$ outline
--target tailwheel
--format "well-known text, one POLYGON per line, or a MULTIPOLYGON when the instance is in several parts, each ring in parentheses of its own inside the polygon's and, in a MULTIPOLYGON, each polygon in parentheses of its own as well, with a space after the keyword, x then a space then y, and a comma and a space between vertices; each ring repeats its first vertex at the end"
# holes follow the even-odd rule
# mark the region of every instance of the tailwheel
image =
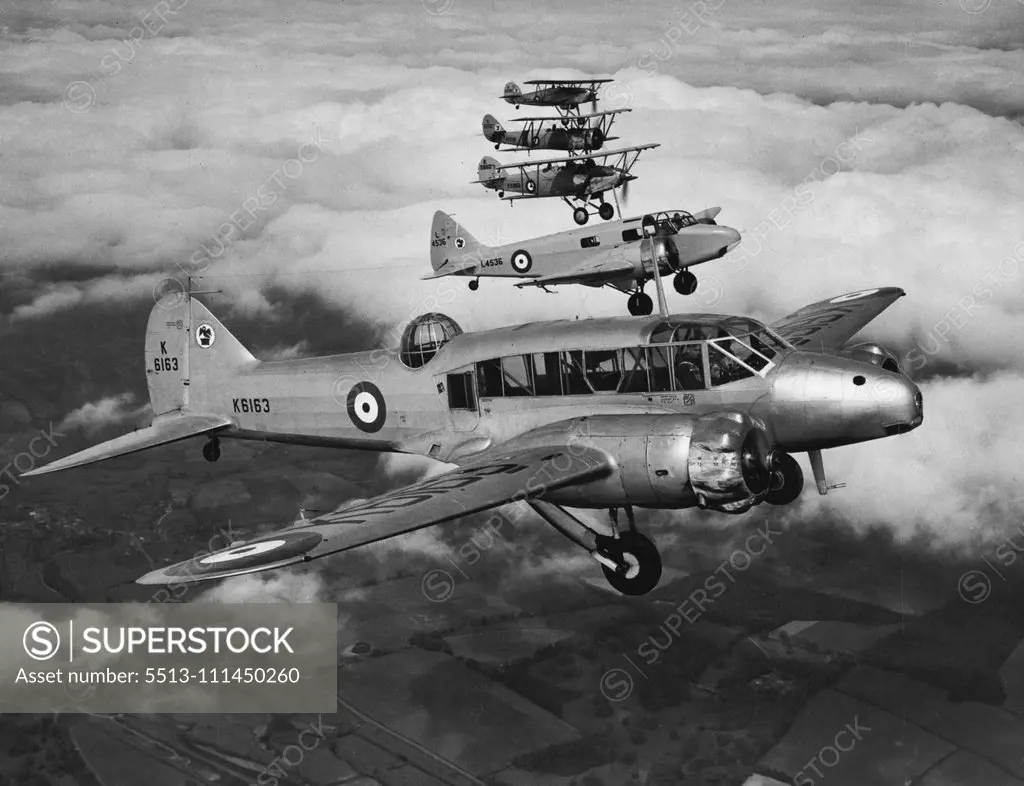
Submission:
POLYGON ((574 222, 581 226, 586 224, 589 219, 589 215, 588 210, 584 207, 576 207, 573 212, 574 222))
POLYGON ((651 540, 637 532, 628 531, 620 534, 617 539, 601 536, 597 539, 599 552, 610 559, 618 565, 617 571, 602 565, 606 578, 613 587, 622 594, 635 596, 647 594, 658 585, 662 572, 662 562, 657 548, 651 540))
POLYGON ((636 316, 643 316, 650 315, 653 311, 653 302, 652 298, 641 291, 636 291, 629 297, 627 305, 631 315, 636 316))
POLYGON ((614 208, 612 204, 607 202, 600 204, 599 213, 600 218, 607 221, 613 218, 614 214, 614 208))
POLYGON ((697 281, 696 276, 687 270, 683 270, 676 275, 673 282, 677 292, 683 295, 691 295, 697 289, 697 281))
POLYGON ((788 505, 795 501, 801 494, 804 483, 803 472, 798 462, 789 454, 776 452, 774 459, 769 488, 765 501, 773 505, 788 505))
POLYGON ((203 447, 202 452, 205 459, 210 462, 216 462, 220 456, 219 438, 214 437, 207 442, 203 447))
POLYGON ((476 291, 479 287, 479 280, 477 279, 469 281, 468 286, 471 291, 476 291))

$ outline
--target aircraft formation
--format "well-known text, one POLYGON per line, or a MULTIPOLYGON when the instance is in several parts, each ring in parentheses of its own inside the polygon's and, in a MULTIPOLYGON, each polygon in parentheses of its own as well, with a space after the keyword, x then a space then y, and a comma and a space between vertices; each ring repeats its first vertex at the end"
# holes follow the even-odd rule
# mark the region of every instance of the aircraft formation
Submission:
POLYGON ((516 200, 557 197, 573 207, 574 222, 584 228, 595 211, 605 223, 594 228, 570 230, 497 247, 479 242, 451 216, 438 210, 431 229, 431 273, 423 278, 470 277, 469 289, 478 290, 480 278, 514 278, 517 287, 571 285, 614 288, 626 294, 629 314, 646 317, 654 312, 654 300, 644 291, 647 282, 671 274, 676 292, 691 296, 699 284, 690 267, 722 257, 742 242, 739 231, 715 222, 721 207, 712 207, 694 214, 682 209, 658 211, 652 224, 644 224, 642 216, 622 217, 617 192, 621 190, 625 204, 634 165, 642 151, 660 146, 655 143, 605 151, 605 144, 618 138, 610 135, 616 116, 633 110, 626 108, 597 112, 598 89, 610 79, 586 80, 531 80, 525 84, 535 89, 525 93, 513 81, 506 84, 502 99, 519 109, 520 105, 554 107, 556 116, 518 118, 519 130, 509 130, 491 114, 484 115, 483 134, 497 149, 566 151, 567 156, 502 164, 487 155, 478 164, 478 179, 472 182, 497 191, 499 197, 513 204, 516 200), (579 107, 589 101, 593 112, 582 114, 579 107), (616 206, 605 199, 610 192, 616 206))
MULTIPOLYGON (((407 324, 398 347, 322 357, 260 361, 190 291, 167 294, 151 311, 143 343, 152 425, 82 450, 24 474, 25 478, 74 468, 183 440, 203 440, 203 457, 218 462, 223 441, 252 440, 418 455, 458 465, 448 472, 146 574, 137 583, 170 585, 220 579, 299 564, 519 501, 595 560, 611 586, 625 595, 643 595, 657 587, 663 570, 659 549, 637 526, 635 510, 693 508, 736 516, 763 504, 778 506, 795 503, 804 489, 803 471, 793 454, 807 452, 819 495, 843 485, 827 482, 822 454, 827 449, 905 434, 923 424, 923 395, 888 349, 872 343, 851 344, 855 334, 906 293, 896 286, 866 289, 818 301, 768 324, 746 316, 667 312, 660 276, 672 273, 679 291, 688 295, 696 285, 688 266, 720 257, 740 239, 736 230, 716 224, 717 207, 692 215, 683 210, 667 211, 500 246, 485 246, 441 210, 432 222, 431 279, 454 274, 473 277, 512 276, 519 286, 573 283, 631 290, 630 316, 544 321, 468 333, 443 313, 425 313, 407 324), (658 286, 659 314, 633 304, 649 278, 658 286), (573 509, 607 510, 607 520, 583 519, 573 509)), ((560 83, 538 80, 530 94, 509 83, 503 96, 511 104, 558 106, 567 116, 595 97, 599 81, 560 83)), ((595 147, 601 125, 569 127, 558 143, 595 147)))

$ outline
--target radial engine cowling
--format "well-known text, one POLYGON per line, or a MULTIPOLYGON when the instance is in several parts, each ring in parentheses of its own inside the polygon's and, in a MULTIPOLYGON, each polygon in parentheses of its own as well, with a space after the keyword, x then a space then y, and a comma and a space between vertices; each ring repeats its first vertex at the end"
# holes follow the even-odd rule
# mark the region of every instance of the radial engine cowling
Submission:
POLYGON ((691 486, 701 507, 718 507, 724 504, 749 500, 766 492, 770 483, 772 467, 772 448, 765 430, 748 415, 740 413, 715 413, 699 418, 695 424, 690 443, 688 459, 688 473, 691 486))
POLYGON ((655 236, 644 239, 641 246, 641 258, 644 264, 645 268, 649 266, 653 257, 660 271, 669 272, 679 269, 680 259, 678 249, 672 237, 665 235, 655 235, 655 236))
POLYGON ((841 354, 846 357, 854 360, 871 363, 893 373, 901 373, 897 356, 886 348, 874 343, 861 343, 844 349, 841 354))

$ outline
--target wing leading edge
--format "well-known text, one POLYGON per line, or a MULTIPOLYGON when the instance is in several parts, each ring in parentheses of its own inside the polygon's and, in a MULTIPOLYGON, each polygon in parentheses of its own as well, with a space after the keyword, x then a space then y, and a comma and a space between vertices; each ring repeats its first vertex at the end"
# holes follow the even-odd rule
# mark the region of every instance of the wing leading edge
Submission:
POLYGON ((571 450, 565 446, 534 448, 510 451, 491 451, 454 470, 322 516, 301 524, 149 573, 136 580, 138 584, 161 585, 219 579, 284 567, 309 561, 413 531, 511 502, 539 498, 547 491, 603 477, 614 467, 608 454, 577 444, 571 450))
POLYGON ((885 287, 850 293, 808 305, 772 324, 771 328, 796 347, 832 349, 839 348, 895 301, 906 294, 903 289, 896 287, 885 287))

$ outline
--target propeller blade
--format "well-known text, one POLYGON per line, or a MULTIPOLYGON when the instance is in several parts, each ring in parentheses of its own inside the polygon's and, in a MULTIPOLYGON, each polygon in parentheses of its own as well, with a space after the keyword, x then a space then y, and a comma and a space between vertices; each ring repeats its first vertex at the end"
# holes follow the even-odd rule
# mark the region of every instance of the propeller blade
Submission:
POLYGON ((593 114, 597 112, 597 99, 596 92, 593 96, 591 103, 591 113, 593 114))
POLYGON ((622 202, 623 206, 628 208, 628 204, 629 200, 628 196, 629 192, 629 186, 630 180, 626 180, 623 184, 621 190, 622 202))

